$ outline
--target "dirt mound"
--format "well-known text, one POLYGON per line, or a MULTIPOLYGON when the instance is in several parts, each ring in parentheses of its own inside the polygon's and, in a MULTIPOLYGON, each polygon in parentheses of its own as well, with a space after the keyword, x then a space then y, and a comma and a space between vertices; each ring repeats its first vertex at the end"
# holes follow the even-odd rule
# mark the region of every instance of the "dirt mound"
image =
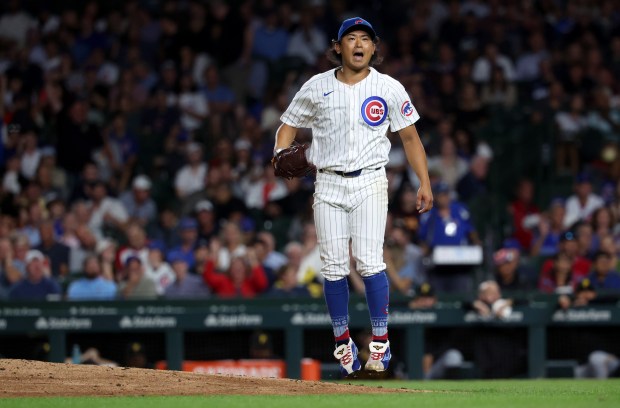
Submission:
POLYGON ((344 394, 410 392, 410 391, 371 387, 285 379, 253 378, 199 374, 184 372, 115 367, 50 363, 35 361, 2 359, 0 363, 0 397, 79 396, 124 396, 147 395, 297 395, 320 394, 344 394))

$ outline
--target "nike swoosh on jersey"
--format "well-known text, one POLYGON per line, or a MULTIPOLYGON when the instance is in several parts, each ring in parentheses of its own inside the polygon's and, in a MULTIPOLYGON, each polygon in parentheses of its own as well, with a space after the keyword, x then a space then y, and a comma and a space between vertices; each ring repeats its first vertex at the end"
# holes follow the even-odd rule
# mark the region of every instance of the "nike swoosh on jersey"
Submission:
POLYGON ((330 94, 334 92, 333 89, 332 91, 325 93, 323 93, 324 96, 328 96, 330 94))

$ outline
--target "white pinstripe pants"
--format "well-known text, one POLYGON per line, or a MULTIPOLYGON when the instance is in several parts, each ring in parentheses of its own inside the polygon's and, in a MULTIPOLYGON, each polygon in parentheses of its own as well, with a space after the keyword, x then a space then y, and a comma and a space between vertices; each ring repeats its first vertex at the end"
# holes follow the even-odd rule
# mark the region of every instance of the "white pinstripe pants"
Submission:
POLYGON ((363 277, 370 276, 387 269, 383 259, 383 247, 386 224, 388 200, 387 191, 388 184, 384 168, 375 171, 369 170, 357 177, 347 178, 332 173, 317 173, 313 205, 320 255, 323 262, 321 272, 326 280, 337 280, 348 275, 350 271, 349 254, 349 241, 351 241, 352 253, 357 265, 357 269, 363 277))

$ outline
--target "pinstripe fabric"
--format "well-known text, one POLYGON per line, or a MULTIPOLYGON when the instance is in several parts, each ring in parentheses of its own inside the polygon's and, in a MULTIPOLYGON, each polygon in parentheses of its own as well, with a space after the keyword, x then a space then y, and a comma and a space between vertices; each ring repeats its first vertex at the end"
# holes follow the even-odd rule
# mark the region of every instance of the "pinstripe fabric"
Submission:
POLYGON ((349 240, 351 240, 353 257, 357 262, 357 268, 362 276, 369 276, 386 269, 383 260, 383 246, 388 204, 386 171, 382 168, 376 171, 367 173, 355 178, 344 178, 335 174, 319 173, 315 184, 314 203, 314 210, 320 254, 323 262, 321 273, 328 280, 337 280, 349 274, 349 240))
POLYGON ((386 136, 388 125, 393 132, 413 124, 420 118, 412 103, 407 115, 402 113, 403 104, 411 100, 403 87, 398 81, 371 68, 371 72, 365 79, 354 85, 347 85, 336 79, 334 69, 313 77, 304 84, 287 109, 281 117, 282 122, 296 128, 312 128, 312 145, 309 151, 309 160, 321 169, 328 169, 348 172, 360 169, 381 167, 387 164, 390 144, 386 136), (371 126, 365 121, 361 113, 363 102, 372 97, 379 97, 386 101, 388 110, 386 119, 379 126, 371 126))

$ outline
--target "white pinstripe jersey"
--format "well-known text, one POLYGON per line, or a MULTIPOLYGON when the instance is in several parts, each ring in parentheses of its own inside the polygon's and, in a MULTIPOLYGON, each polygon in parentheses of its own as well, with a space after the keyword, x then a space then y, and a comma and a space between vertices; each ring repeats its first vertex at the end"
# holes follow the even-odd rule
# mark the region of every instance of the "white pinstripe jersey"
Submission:
POLYGON ((395 132, 413 124, 418 120, 419 116, 403 86, 396 80, 387 75, 379 73, 371 66, 369 75, 361 81, 353 85, 348 85, 338 80, 333 69, 314 76, 303 85, 281 118, 283 123, 296 128, 312 128, 313 140, 309 155, 309 159, 317 168, 348 172, 360 169, 381 167, 387 165, 390 143, 386 135, 388 127, 395 132))

